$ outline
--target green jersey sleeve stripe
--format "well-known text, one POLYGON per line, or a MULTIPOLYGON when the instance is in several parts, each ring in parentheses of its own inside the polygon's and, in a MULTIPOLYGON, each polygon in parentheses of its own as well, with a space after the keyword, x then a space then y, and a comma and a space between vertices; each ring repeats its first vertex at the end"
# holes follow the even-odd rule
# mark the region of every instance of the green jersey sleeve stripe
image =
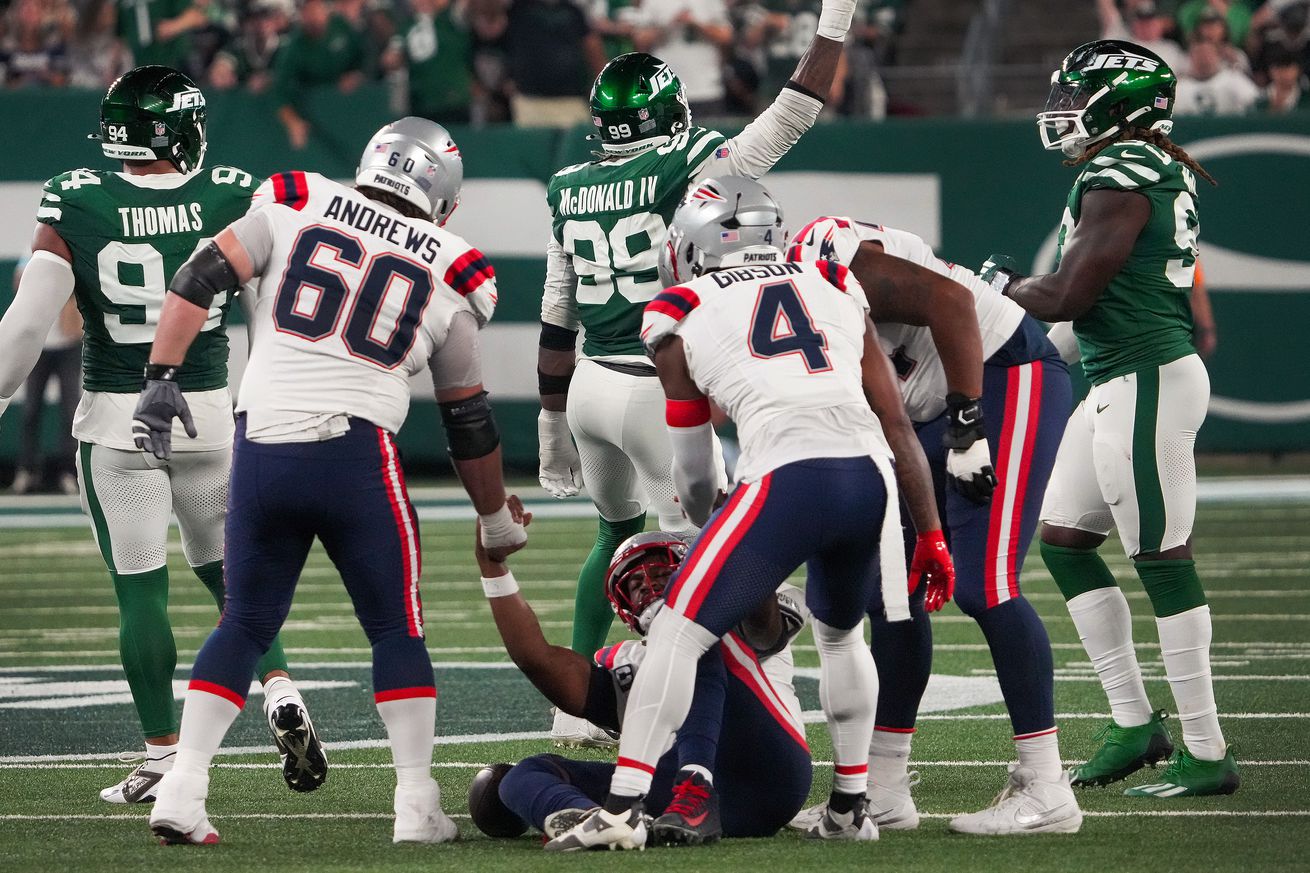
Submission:
POLYGON ((1129 163, 1120 163, 1115 165, 1115 169, 1127 171, 1132 173, 1140 177, 1149 183, 1158 182, 1162 177, 1160 173, 1148 167, 1142 165, 1129 163))
POLYGON ((1128 176, 1113 168, 1105 168, 1087 177, 1089 183, 1093 183, 1099 180, 1111 181, 1117 187, 1128 189, 1135 189, 1141 187, 1143 183, 1128 176))
POLYGON ((48 219, 54 221, 58 221, 62 219, 62 210, 57 207, 40 206, 37 211, 36 216, 38 220, 43 219, 48 219))
POLYGON ((707 158, 709 150, 724 142, 725 138, 722 134, 712 131, 708 131, 698 139, 688 148, 688 166, 697 166, 707 158))

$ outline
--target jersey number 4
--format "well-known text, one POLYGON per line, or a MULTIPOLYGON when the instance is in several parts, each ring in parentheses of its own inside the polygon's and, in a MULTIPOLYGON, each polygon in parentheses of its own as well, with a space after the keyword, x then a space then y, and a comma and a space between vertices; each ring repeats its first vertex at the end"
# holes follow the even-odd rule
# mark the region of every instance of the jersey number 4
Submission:
POLYGON ((816 329, 795 284, 789 281, 765 285, 760 289, 752 318, 749 345, 752 355, 757 358, 771 358, 794 354, 800 355, 809 373, 827 372, 833 368, 827 354, 827 340, 823 333, 816 329))
MULTIPOLYGON (((404 360, 413 345, 420 321, 435 286, 428 268, 389 252, 374 256, 359 282, 359 289, 339 334, 350 353, 391 370, 404 360), (384 303, 403 294, 398 313, 394 304, 384 316, 384 303)), ((317 226, 305 229, 297 239, 275 299, 273 313, 277 330, 317 342, 337 333, 343 311, 350 296, 350 288, 344 275, 325 261, 363 268, 365 252, 361 242, 332 228, 317 226)))

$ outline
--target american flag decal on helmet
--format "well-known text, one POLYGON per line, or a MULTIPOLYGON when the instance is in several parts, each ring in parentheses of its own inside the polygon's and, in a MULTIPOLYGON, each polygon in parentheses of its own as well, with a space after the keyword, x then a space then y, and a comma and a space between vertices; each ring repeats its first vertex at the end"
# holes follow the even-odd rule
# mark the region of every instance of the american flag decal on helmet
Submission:
POLYGON ((1168 108, 1169 101, 1167 97, 1163 96, 1158 96, 1154 98, 1154 108, 1159 109, 1164 109, 1168 108))
POLYGON ((736 230, 725 230, 720 232, 720 236, 721 242, 728 243, 740 242, 740 233, 736 230))

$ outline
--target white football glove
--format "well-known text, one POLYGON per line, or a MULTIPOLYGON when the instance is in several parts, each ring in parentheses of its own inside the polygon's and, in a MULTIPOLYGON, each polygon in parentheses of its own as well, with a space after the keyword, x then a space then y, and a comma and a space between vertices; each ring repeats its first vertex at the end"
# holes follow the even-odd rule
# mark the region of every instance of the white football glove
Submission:
POLYGON ((977 439, 965 449, 948 449, 946 460, 946 470, 952 485, 963 497, 979 505, 988 503, 997 484, 987 439, 977 439))
POLYGON ((817 32, 817 36, 840 42, 844 41, 851 25, 856 6, 856 0, 822 0, 817 32))
POLYGON ((539 457, 539 481, 544 490, 557 499, 576 496, 583 484, 580 456, 573 442, 568 426, 565 412, 542 409, 538 419, 539 457))

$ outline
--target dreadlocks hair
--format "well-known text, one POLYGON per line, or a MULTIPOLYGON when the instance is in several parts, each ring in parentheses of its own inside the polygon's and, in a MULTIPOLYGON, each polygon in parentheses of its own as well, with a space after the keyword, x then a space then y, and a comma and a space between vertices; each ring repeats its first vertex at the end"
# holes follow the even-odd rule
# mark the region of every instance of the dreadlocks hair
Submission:
POLYGON ((1218 185, 1217 180, 1183 149, 1160 131, 1130 127, 1123 130, 1117 135, 1092 145, 1084 154, 1077 158, 1065 160, 1064 164, 1071 167, 1080 165, 1090 160, 1111 144, 1130 140, 1142 141, 1155 146, 1168 154, 1174 159, 1214 186, 1218 185))

